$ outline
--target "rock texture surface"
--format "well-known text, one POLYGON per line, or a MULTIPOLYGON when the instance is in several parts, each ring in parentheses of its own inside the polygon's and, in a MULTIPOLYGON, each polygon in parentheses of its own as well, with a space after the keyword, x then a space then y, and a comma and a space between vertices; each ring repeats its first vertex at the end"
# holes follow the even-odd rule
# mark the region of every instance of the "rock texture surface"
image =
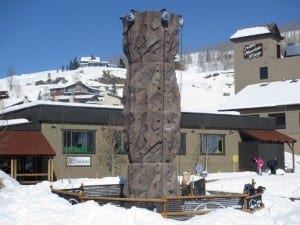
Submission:
POLYGON ((145 198, 153 198, 180 194, 179 184, 177 178, 175 158, 180 146, 180 95, 176 79, 174 58, 177 53, 179 41, 178 33, 179 31, 179 19, 177 15, 169 13, 169 21, 162 20, 162 16, 163 12, 158 11, 147 11, 142 13, 136 12, 133 13, 135 19, 129 22, 127 17, 122 17, 123 27, 123 48, 124 52, 127 57, 129 66, 126 82, 124 89, 124 108, 123 112, 126 134, 126 138, 130 164, 128 170, 128 190, 130 195, 134 197, 145 198))

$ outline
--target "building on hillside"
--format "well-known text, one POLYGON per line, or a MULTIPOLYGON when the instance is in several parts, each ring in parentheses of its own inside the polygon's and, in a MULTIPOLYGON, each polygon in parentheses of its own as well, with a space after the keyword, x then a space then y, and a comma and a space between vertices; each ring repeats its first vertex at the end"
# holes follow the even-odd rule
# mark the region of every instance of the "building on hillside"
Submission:
POLYGON ((92 67, 103 66, 107 66, 110 64, 106 61, 102 61, 101 62, 100 57, 94 56, 92 55, 88 57, 82 57, 80 58, 79 67, 92 67))
MULTIPOLYGON (((28 133, 33 132, 32 136, 28 135, 28 139, 20 138, 14 150, 8 148, 14 144, 14 138, 6 139, 0 138, 1 143, 0 160, 0 169, 4 168, 11 175, 21 181, 29 182, 33 179, 38 179, 37 175, 43 175, 51 179, 108 176, 126 176, 127 171, 128 159, 126 152, 126 143, 122 142, 124 133, 122 107, 108 107, 97 105, 37 101, 8 108, 2 111, 2 118, 8 120, 14 120, 18 118, 25 118, 30 122, 2 127, 1 135, 11 132, 11 136, 18 135, 26 137, 28 133), (44 145, 50 144, 46 150, 39 148, 43 140, 44 145), (40 137, 35 140, 35 136, 40 137)), ((247 158, 243 157, 243 164, 238 163, 240 143, 244 143, 246 137, 254 139, 259 139, 250 135, 252 130, 261 130, 267 135, 266 140, 271 140, 277 151, 270 151, 264 154, 265 160, 272 158, 275 153, 279 160, 279 167, 284 168, 284 156, 282 150, 283 143, 292 140, 279 132, 275 131, 275 120, 271 118, 265 118, 220 114, 194 113, 182 112, 180 125, 181 133, 181 147, 176 157, 178 175, 187 170, 195 173, 195 166, 199 161, 208 172, 227 171, 236 171, 248 168, 254 169, 251 158, 255 157, 257 152, 265 146, 259 145, 255 146, 258 150, 247 154, 247 158), (280 137, 280 140, 274 139, 271 134, 276 134, 276 138, 280 137)))
POLYGON ((0 100, 9 98, 8 91, 0 91, 0 100))
MULTIPOLYGON (((70 84, 66 84, 62 86, 60 85, 56 87, 50 88, 50 92, 51 100, 61 102, 68 102, 87 103, 91 104, 110 105, 122 105, 121 97, 112 94, 114 91, 111 85, 104 85, 96 87, 92 87, 85 84, 80 81, 77 81, 70 84)), ((115 87, 119 89, 121 87, 115 87)))
POLYGON ((6 91, 0 91, 0 109, 4 108, 4 105, 3 100, 9 98, 8 92, 6 91))
POLYGON ((79 81, 68 84, 62 86, 60 85, 56 87, 50 88, 50 92, 51 100, 55 101, 64 102, 87 103, 91 104, 112 105, 121 105, 122 103, 121 98, 123 97, 117 95, 117 93, 113 94, 113 93, 119 91, 124 85, 107 85, 103 84, 96 87, 92 87, 85 84, 79 81), (116 90, 114 90, 114 86, 116 90))
POLYGON ((249 84, 262 83, 281 80, 287 80, 300 78, 300 56, 299 47, 296 45, 292 45, 285 47, 281 46, 281 42, 283 39, 277 26, 275 23, 265 25, 247 28, 238 30, 232 35, 230 39, 234 44, 234 59, 235 81, 235 92, 237 93, 249 84))
POLYGON ((66 84, 62 86, 60 85, 56 87, 51 88, 50 90, 50 94, 51 98, 55 101, 68 102, 91 103, 99 102, 103 101, 104 93, 101 89, 91 87, 85 84, 80 81, 77 81, 70 84, 66 84))

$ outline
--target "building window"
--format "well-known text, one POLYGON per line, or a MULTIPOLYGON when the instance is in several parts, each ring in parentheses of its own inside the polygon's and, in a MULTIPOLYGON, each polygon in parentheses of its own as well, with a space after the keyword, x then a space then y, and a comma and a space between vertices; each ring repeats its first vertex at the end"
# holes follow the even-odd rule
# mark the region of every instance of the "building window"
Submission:
POLYGON ((179 155, 186 155, 186 133, 181 133, 180 136, 180 148, 178 153, 176 154, 179 155))
POLYGON ((268 114, 268 117, 272 117, 275 118, 276 122, 276 129, 284 129, 286 128, 285 113, 275 113, 271 114, 268 114))
POLYGON ((205 134, 201 135, 201 154, 223 155, 225 154, 225 137, 224 135, 212 134, 205 134))
POLYGON ((95 153, 95 132, 93 131, 85 131, 63 130, 63 152, 67 154, 68 153, 74 154, 95 153))
POLYGON ((277 58, 281 58, 281 50, 280 45, 277 45, 277 58))
POLYGON ((260 67, 260 80, 267 79, 268 79, 268 67, 260 67))
POLYGON ((126 148, 125 149, 124 140, 124 136, 125 134, 123 132, 119 131, 115 131, 114 134, 114 150, 116 154, 127 154, 128 152, 126 148))

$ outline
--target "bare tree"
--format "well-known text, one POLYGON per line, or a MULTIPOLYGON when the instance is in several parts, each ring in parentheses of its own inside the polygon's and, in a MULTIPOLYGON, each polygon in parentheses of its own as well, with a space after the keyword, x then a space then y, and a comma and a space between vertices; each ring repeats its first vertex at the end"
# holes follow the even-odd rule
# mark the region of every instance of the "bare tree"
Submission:
POLYGON ((14 76, 15 74, 13 66, 9 66, 7 70, 7 81, 9 88, 10 92, 12 90, 14 82, 14 76))
POLYGON ((103 141, 102 145, 100 162, 108 168, 111 173, 112 176, 119 175, 122 168, 122 164, 123 166, 125 162, 125 158, 124 156, 125 154, 127 158, 127 154, 123 146, 123 131, 114 126, 109 125, 105 127, 103 127, 103 137, 104 143, 103 141))
POLYGON ((126 164, 126 161, 128 157, 123 144, 124 131, 124 127, 117 126, 118 123, 119 125, 118 119, 114 115, 110 115, 109 121, 111 121, 107 125, 102 127, 102 142, 100 151, 101 153, 99 159, 101 165, 108 169, 112 176, 119 175, 126 164))

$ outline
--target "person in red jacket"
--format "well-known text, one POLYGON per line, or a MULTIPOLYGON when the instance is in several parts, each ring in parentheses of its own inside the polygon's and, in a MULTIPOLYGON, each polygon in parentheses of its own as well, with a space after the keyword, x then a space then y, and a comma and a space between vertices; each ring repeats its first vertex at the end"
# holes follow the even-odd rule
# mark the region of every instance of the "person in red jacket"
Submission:
POLYGON ((262 175, 261 170, 262 172, 262 167, 264 164, 264 160, 261 158, 257 156, 258 157, 254 158, 254 162, 256 163, 256 170, 259 175, 262 175))

